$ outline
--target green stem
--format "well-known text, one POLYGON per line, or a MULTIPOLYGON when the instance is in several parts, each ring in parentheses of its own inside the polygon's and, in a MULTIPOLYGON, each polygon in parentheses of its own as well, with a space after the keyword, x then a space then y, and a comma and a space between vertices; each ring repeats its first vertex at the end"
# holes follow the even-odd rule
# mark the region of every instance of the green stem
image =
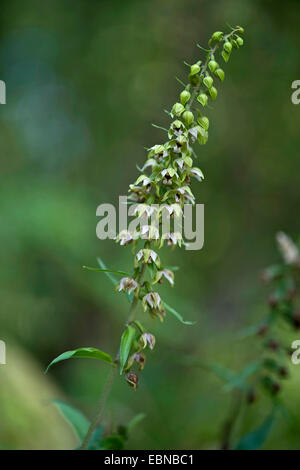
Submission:
MULTIPOLYGON (((93 433, 101 421, 105 408, 106 402, 111 390, 118 369, 117 365, 119 361, 120 352, 120 348, 119 348, 115 358, 114 365, 111 370, 106 382, 100 398, 98 406, 96 410, 94 418, 91 423, 87 433, 79 450, 86 450, 93 433)), ((135 296, 131 304, 127 318, 125 324, 125 328, 127 327, 128 323, 132 322, 134 317, 134 313, 139 300, 138 296, 135 296)), ((141 270, 137 279, 137 282, 140 283, 144 275, 146 265, 143 263, 141 270)))

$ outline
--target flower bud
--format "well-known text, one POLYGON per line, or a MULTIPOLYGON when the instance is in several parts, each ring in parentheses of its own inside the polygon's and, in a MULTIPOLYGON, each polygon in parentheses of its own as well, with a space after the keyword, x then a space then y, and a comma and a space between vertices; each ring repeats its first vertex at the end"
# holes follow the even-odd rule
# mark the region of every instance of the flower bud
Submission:
POLYGON ((239 46, 242 46, 244 42, 242 38, 241 37, 237 37, 236 41, 239 46))
POLYGON ((190 68, 190 75, 192 75, 192 76, 197 74, 200 70, 200 66, 199 63, 195 63, 197 64, 193 64, 190 68))
POLYGON ((279 383, 277 382, 273 382, 271 385, 271 391, 273 395, 277 394, 279 392, 281 388, 279 383))
POLYGON ((190 111, 185 111, 182 116, 182 119, 184 123, 187 127, 191 125, 192 124, 194 120, 194 116, 192 112, 190 111))
POLYGON ((230 53, 227 53, 224 49, 221 54, 223 58, 226 63, 228 62, 230 57, 230 53))
POLYGON ((210 62, 209 60, 208 66, 211 72, 213 73, 218 67, 218 63, 216 61, 212 60, 210 62))
POLYGON ((198 122, 200 126, 204 128, 206 130, 208 130, 209 126, 209 119, 205 116, 201 116, 203 117, 198 118, 198 122))
POLYGON ((246 396, 247 402, 249 404, 251 404, 255 402, 257 397, 256 398, 256 394, 254 390, 255 389, 250 389, 247 394, 247 398, 246 396))
POLYGON ((138 378, 137 374, 133 372, 128 372, 125 377, 128 384, 136 391, 138 386, 138 378))
POLYGON ((202 103, 202 106, 206 106, 208 101, 208 98, 206 94, 202 93, 198 95, 197 100, 201 105, 202 103))
POLYGON ((232 44, 228 41, 227 40, 224 44, 224 46, 223 46, 225 51, 230 54, 232 50, 232 44))
POLYGON ((267 347, 272 350, 275 351, 277 351, 279 349, 280 345, 276 340, 272 339, 267 343, 267 347))
POLYGON ((181 92, 180 96, 180 100, 183 106, 184 105, 189 101, 189 100, 191 96, 190 92, 189 92, 186 90, 185 90, 181 92))
POLYGON ((282 366, 281 366, 278 371, 279 376, 283 378, 286 378, 288 375, 288 371, 286 367, 282 366))
POLYGON ((213 101, 214 100, 216 99, 218 93, 216 88, 215 87, 211 87, 209 90, 209 93, 213 101))
POLYGON ((216 69, 218 70, 214 70, 216 71, 214 72, 217 77, 222 81, 224 81, 225 75, 224 71, 220 68, 216 69))
POLYGON ((215 41, 221 41, 223 36, 223 32, 219 31, 215 32, 214 32, 212 36, 212 40, 215 41))
POLYGON ((213 78, 210 76, 206 76, 203 80, 203 82, 208 89, 210 89, 212 87, 213 83, 213 78))
POLYGON ((236 28, 240 34, 243 34, 244 33, 244 29, 240 26, 236 26, 236 28))
POLYGON ((172 113, 177 116, 180 116, 184 111, 184 106, 180 103, 175 103, 172 109, 172 113))
POLYGON ((264 324, 262 324, 259 328, 257 332, 258 335, 260 336, 264 336, 267 332, 269 329, 268 325, 264 324))

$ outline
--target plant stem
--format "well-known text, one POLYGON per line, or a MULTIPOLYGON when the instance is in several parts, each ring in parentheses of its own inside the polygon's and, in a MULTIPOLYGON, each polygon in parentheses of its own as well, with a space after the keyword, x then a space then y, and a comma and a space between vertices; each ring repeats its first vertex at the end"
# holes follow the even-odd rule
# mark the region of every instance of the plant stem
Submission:
POLYGON ((229 450, 231 446, 231 439, 233 430, 236 422, 239 415, 242 401, 242 394, 240 390, 237 390, 233 395, 230 409, 229 414, 223 426, 222 433, 220 448, 222 450, 229 450))
MULTIPOLYGON (((117 364, 118 364, 120 353, 120 348, 119 348, 114 361, 114 366, 112 366, 110 373, 108 377, 101 395, 97 409, 94 418, 91 423, 87 433, 79 450, 86 450, 93 433, 100 422, 102 418, 108 396, 109 396, 116 374, 118 370, 117 364)), ((138 303, 139 297, 135 296, 131 304, 127 318, 125 324, 125 329, 129 323, 133 320, 134 312, 138 303)), ((143 264, 137 280, 139 284, 144 276, 145 268, 146 264, 143 264)))

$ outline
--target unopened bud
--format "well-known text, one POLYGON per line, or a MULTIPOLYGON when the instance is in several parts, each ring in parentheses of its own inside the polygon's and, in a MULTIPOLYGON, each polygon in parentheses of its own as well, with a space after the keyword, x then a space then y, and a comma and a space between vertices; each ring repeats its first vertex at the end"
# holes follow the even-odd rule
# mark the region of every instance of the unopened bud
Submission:
POLYGON ((204 128, 206 130, 208 130, 209 126, 209 119, 205 116, 201 116, 203 117, 198 118, 198 122, 200 126, 204 128))
POLYGON ((247 398, 246 396, 247 402, 249 404, 251 404, 255 402, 257 397, 255 391, 252 389, 250 389, 247 394, 247 398))
POLYGON ((277 351, 278 350, 280 345, 279 344, 276 340, 272 339, 267 343, 267 347, 272 350, 275 351, 277 351))
POLYGON ((179 116, 183 113, 185 108, 184 107, 181 103, 176 103, 173 105, 172 112, 173 114, 177 116, 179 116))
POLYGON ((213 101, 214 100, 215 100, 217 96, 218 92, 216 88, 212 86, 209 90, 209 93, 213 101))
POLYGON ((243 34, 244 32, 244 28, 243 28, 240 26, 236 26, 236 30, 237 29, 239 33, 243 34))
POLYGON ((138 378, 137 374, 133 372, 128 372, 125 377, 128 384, 136 391, 138 386, 138 378))
POLYGON ((186 90, 185 90, 181 92, 180 96, 180 100, 183 106, 184 105, 189 101, 189 100, 191 96, 190 92, 189 92, 186 90))
POLYGON ((213 78, 210 76, 206 76, 203 80, 203 82, 208 89, 210 89, 212 87, 213 83, 213 78))
POLYGON ((223 46, 225 51, 230 54, 232 50, 232 44, 228 41, 227 40, 224 44, 224 46, 223 46))
POLYGON ((288 371, 286 367, 282 366, 281 366, 278 371, 280 377, 285 378, 288 376, 288 371))
POLYGON ((231 54, 227 53, 224 49, 221 54, 223 58, 226 63, 229 61, 230 55, 231 54))
POLYGON ((273 382, 271 385, 271 391, 274 395, 278 393, 279 392, 281 388, 279 383, 277 382, 273 382))
POLYGON ((241 37, 237 37, 236 41, 239 46, 242 46, 244 42, 242 38, 241 37))
POLYGON ((294 314, 292 316, 292 322, 295 329, 299 329, 300 327, 300 313, 298 312, 294 312, 294 314))
POLYGON ((278 304, 278 297, 274 294, 270 294, 268 301, 268 303, 271 308, 275 308, 278 304))
POLYGON ((224 81, 225 75, 224 71, 221 68, 217 68, 214 73, 215 73, 216 76, 222 81, 224 81))
POLYGON ((218 68, 218 63, 216 61, 212 60, 210 62, 209 60, 208 67, 212 73, 218 68))
POLYGON ((208 99, 207 95, 203 93, 202 93, 198 95, 197 100, 200 104, 205 107, 207 105, 208 99))
POLYGON ((212 40, 217 41, 221 41, 223 36, 223 32, 219 31, 215 32, 214 32, 212 36, 212 40))
POLYGON ((191 125, 192 124, 194 120, 194 116, 192 112, 190 111, 185 111, 182 116, 182 119, 184 123, 187 127, 191 125))
POLYGON ((264 324, 260 326, 257 332, 258 335, 261 336, 265 335, 269 328, 268 327, 266 324, 264 324))
POLYGON ((200 66, 197 62, 196 64, 193 64, 190 69, 190 75, 192 75, 192 76, 197 74, 200 70, 200 66))

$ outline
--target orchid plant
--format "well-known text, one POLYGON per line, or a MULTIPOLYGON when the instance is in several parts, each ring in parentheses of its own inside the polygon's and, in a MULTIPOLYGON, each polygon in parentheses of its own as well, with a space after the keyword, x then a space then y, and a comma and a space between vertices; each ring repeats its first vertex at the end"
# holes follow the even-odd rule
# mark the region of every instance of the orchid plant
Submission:
POLYGON ((108 354, 94 348, 81 348, 63 353, 51 362, 49 366, 66 359, 77 357, 88 357, 103 360, 111 366, 111 371, 103 392, 98 409, 81 445, 82 450, 88 448, 102 418, 106 400, 118 369, 132 389, 137 391, 139 379, 135 367, 139 372, 145 367, 146 357, 145 353, 154 348, 156 341, 154 335, 143 326, 143 322, 135 318, 135 312, 138 305, 154 319, 164 320, 167 310, 182 322, 189 325, 193 322, 184 321, 181 315, 164 301, 157 290, 157 286, 164 281, 174 286, 174 271, 164 265, 157 252, 165 243, 170 247, 180 246, 184 243, 177 221, 182 215, 185 204, 195 204, 195 198, 190 186, 193 178, 201 182, 204 178, 201 169, 194 165, 196 154, 194 148, 196 144, 204 145, 208 138, 209 120, 203 110, 218 97, 217 81, 224 81, 225 73, 217 61, 218 52, 227 64, 233 49, 239 49, 243 44, 243 27, 237 26, 226 33, 220 31, 214 32, 208 43, 208 48, 198 47, 205 53, 205 57, 191 65, 186 63, 189 69, 188 84, 178 80, 183 87, 178 100, 167 113, 171 120, 169 128, 164 130, 167 134, 167 140, 148 149, 146 162, 140 170, 141 174, 129 188, 129 200, 132 205, 132 214, 139 220, 151 217, 156 219, 157 225, 144 223, 136 226, 136 231, 123 230, 116 236, 116 242, 123 246, 132 245, 134 259, 132 273, 108 270, 100 259, 100 268, 86 268, 104 272, 115 282, 114 274, 123 276, 115 287, 117 291, 126 293, 131 305, 120 342, 119 350, 114 359, 108 354), (164 214, 172 221, 172 229, 160 236, 158 228, 161 224, 164 214), (143 247, 138 247, 139 239, 143 241, 143 247))
POLYGON ((269 288, 268 307, 266 314, 258 323, 248 328, 242 332, 242 338, 251 336, 259 342, 260 350, 260 356, 254 361, 247 364, 241 372, 235 373, 218 365, 213 366, 213 371, 226 382, 225 388, 232 391, 233 405, 225 422, 221 438, 221 447, 225 449, 256 450, 263 446, 278 416, 278 411, 285 410, 279 399, 283 381, 288 378, 291 361, 291 355, 298 353, 292 350, 300 346, 297 340, 295 348, 291 344, 287 344, 286 332, 300 329, 300 313, 299 309, 300 295, 299 287, 300 273, 300 254, 298 246, 284 232, 279 232, 276 237, 279 250, 282 257, 282 262, 268 267, 262 272, 261 279, 269 288), (263 423, 249 433, 236 440, 233 434, 235 425, 241 413, 243 403, 251 406, 262 399, 262 395, 266 398, 270 405, 263 423))

